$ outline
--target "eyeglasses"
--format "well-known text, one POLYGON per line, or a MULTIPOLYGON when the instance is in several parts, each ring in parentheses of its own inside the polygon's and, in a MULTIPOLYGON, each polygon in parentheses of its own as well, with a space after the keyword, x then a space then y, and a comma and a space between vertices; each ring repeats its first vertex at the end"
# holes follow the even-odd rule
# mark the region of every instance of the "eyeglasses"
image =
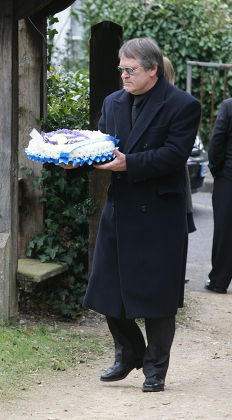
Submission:
POLYGON ((130 67, 126 67, 118 66, 118 69, 120 73, 121 74, 125 72, 130 75, 134 75, 135 71, 142 66, 135 67, 137 68, 130 67))

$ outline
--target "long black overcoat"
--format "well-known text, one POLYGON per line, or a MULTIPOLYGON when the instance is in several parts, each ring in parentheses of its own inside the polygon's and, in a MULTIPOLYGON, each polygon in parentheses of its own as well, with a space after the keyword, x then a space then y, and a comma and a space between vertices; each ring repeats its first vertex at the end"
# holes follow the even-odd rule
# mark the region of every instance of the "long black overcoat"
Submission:
POLYGON ((162 76, 152 89, 132 129, 131 128, 131 95, 122 89, 105 98, 99 123, 99 129, 118 138, 120 149, 126 156, 127 172, 113 172, 100 222, 93 260, 92 271, 84 300, 83 306, 116 318, 121 317, 123 306, 127 318, 145 317, 150 318, 169 316, 174 315, 183 303, 184 242, 187 234, 185 180, 185 163, 192 149, 198 128, 200 113, 200 104, 192 96, 168 83, 162 76))

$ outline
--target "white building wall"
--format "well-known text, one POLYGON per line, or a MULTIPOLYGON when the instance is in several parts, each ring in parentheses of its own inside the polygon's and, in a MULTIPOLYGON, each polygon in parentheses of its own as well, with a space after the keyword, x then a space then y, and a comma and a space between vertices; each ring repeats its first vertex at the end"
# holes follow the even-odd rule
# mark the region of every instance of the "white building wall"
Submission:
POLYGON ((54 16, 58 18, 58 22, 52 25, 52 29, 56 29, 57 33, 54 37, 53 43, 54 45, 52 60, 53 65, 56 66, 62 63, 63 56, 68 56, 71 61, 73 55, 76 48, 80 48, 80 42, 82 39, 83 29, 79 22, 72 16, 72 11, 77 12, 78 5, 82 0, 76 0, 71 6, 59 13, 54 16))
POLYGON ((66 9, 60 12, 55 15, 59 20, 59 22, 58 22, 53 25, 53 29, 56 29, 58 33, 55 35, 54 40, 54 47, 63 50, 65 47, 65 39, 67 38, 67 34, 71 31, 71 6, 66 9))

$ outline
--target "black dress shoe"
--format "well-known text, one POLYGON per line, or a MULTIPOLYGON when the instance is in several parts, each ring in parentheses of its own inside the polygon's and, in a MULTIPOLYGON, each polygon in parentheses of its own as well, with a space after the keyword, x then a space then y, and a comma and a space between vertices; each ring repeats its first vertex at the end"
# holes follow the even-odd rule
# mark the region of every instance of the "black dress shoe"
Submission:
POLYGON ((155 376, 151 376, 153 377, 148 377, 143 384, 143 389, 142 387, 143 392, 155 392, 164 391, 164 379, 161 379, 155 376))
POLYGON ((219 288, 215 286, 211 283, 210 279, 208 279, 205 284, 205 289, 218 293, 222 294, 226 294, 227 292, 227 290, 222 288, 219 288))
POLYGON ((124 379, 132 370, 136 368, 139 369, 142 367, 142 362, 139 362, 131 364, 126 365, 119 362, 115 362, 115 364, 107 369, 101 376, 100 379, 102 381, 109 382, 114 381, 118 381, 124 379))

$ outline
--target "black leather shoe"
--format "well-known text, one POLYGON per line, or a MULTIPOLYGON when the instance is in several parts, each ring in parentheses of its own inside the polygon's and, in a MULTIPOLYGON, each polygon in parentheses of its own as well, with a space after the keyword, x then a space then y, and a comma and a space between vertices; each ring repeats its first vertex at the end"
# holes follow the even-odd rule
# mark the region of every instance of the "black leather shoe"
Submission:
POLYGON ((143 389, 142 387, 143 392, 155 392, 164 391, 164 379, 161 379, 155 376, 151 377, 148 377, 143 384, 143 389))
POLYGON ((102 381, 109 382, 114 381, 118 381, 124 379, 132 370, 136 368, 139 369, 142 367, 142 362, 140 363, 135 363, 128 365, 123 365, 123 364, 119 362, 115 362, 115 364, 107 369, 101 376, 100 379, 102 381))
POLYGON ((225 294, 227 293, 227 290, 222 288, 215 287, 211 282, 209 278, 206 282, 204 288, 205 286, 205 289, 218 293, 225 294))

